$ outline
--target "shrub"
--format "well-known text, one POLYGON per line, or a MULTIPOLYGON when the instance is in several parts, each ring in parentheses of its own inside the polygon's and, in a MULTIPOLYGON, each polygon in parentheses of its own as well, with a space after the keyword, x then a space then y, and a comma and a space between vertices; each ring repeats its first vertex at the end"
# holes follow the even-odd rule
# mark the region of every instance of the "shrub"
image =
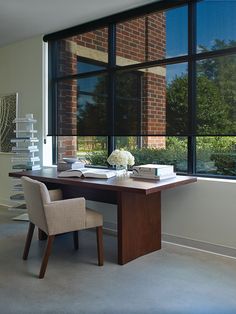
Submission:
POLYGON ((95 152, 87 153, 85 157, 88 163, 91 164, 95 165, 106 166, 108 165, 107 161, 106 161, 108 156, 106 151, 97 151, 95 152))
MULTIPOLYGON (((134 156, 136 165, 146 164, 150 163, 167 164, 173 164, 176 170, 181 171, 186 171, 187 160, 186 151, 186 143, 177 139, 172 139, 166 143, 167 149, 143 148, 139 149, 139 148, 129 150, 128 148, 123 148, 130 151, 133 156, 134 156)), ((86 156, 87 161, 91 164, 101 165, 103 166, 107 166, 107 155, 106 151, 96 152, 88 153, 86 156)))
MULTIPOLYGON (((203 173, 215 173, 225 175, 236 175, 236 154, 234 154, 236 143, 236 137, 197 137, 197 171, 203 173)), ((173 164, 176 172, 187 172, 187 140, 175 137, 170 137, 166 139, 166 148, 161 149, 149 148, 141 148, 129 149, 128 147, 124 147, 124 149, 129 150, 135 158, 135 164, 138 165, 150 163, 167 164, 173 164)), ((86 158, 90 164, 107 166, 107 151, 97 151, 86 154, 86 158)))

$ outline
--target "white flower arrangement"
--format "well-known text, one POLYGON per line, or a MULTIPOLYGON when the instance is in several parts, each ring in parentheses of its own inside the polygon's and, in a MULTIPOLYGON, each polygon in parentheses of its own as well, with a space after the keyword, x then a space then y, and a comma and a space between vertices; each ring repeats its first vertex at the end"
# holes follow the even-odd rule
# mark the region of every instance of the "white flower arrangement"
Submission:
POLYGON ((110 165, 117 166, 125 167, 125 169, 128 165, 130 166, 134 165, 134 156, 128 151, 116 149, 116 150, 113 151, 108 158, 107 161, 110 165))

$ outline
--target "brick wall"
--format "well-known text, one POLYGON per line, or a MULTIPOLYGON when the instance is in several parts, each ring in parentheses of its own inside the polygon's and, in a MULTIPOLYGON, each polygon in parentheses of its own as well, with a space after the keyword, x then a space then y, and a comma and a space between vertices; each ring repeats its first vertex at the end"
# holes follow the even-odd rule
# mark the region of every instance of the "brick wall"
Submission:
MULTIPOLYGON (((77 130, 76 112, 77 110, 77 87, 76 80, 65 80, 58 83, 57 95, 58 103, 58 120, 59 134, 70 134, 71 130, 76 134, 77 130)), ((59 56, 58 54, 59 65, 58 74, 61 76, 67 75, 69 73, 75 73, 77 68, 77 56, 71 52, 68 46, 68 42, 64 40, 58 42, 58 46, 59 56)), ((77 147, 76 144, 76 137, 68 136, 64 136, 62 137, 58 137, 58 160, 60 160, 66 156, 76 156, 77 147)))
POLYGON ((163 13, 151 14, 147 16, 130 20, 117 25, 117 31, 116 35, 117 39, 117 44, 116 51, 118 56, 128 59, 126 64, 130 64, 130 60, 133 63, 141 62, 150 61, 161 59, 165 56, 165 17, 163 13))
MULTIPOLYGON (((116 49, 117 55, 117 65, 123 65, 161 59, 165 57, 165 17, 163 13, 158 13, 135 19, 124 22, 117 25, 117 45, 116 49)), ((59 74, 63 76, 77 73, 77 56, 81 56, 104 62, 108 61, 108 45, 107 40, 109 31, 105 28, 89 32, 60 41, 58 59, 60 65, 59 70, 59 74)), ((166 126, 165 117, 166 97, 165 92, 166 88, 165 75, 165 68, 142 70, 143 74, 142 81, 143 81, 142 102, 143 119, 142 126, 143 133, 155 133, 164 134, 166 126)), ((58 95, 58 112, 60 119, 61 130, 65 134, 68 129, 74 130, 76 135, 77 121, 76 117, 77 107, 77 85, 76 80, 59 82, 60 91, 58 95)), ((69 137, 59 137, 58 154, 59 160, 64 156, 76 155, 77 147, 74 137, 68 140, 69 137)), ((144 138, 144 145, 150 147, 165 147, 165 137, 149 137, 144 138)))

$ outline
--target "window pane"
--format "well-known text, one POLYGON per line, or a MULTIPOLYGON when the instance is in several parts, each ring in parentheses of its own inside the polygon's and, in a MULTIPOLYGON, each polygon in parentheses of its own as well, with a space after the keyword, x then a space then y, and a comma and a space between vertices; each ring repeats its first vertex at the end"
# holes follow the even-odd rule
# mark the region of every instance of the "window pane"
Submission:
POLYGON ((118 136, 116 137, 115 138, 115 145, 117 149, 124 149, 130 151, 138 148, 139 138, 135 136, 118 136))
POLYGON ((105 91, 106 89, 106 77, 91 77, 81 80, 63 80, 58 83, 57 102, 57 135, 98 135, 107 135, 107 96, 105 91))
POLYGON ((180 64, 175 64, 166 66, 166 130, 167 135, 186 135, 189 133, 188 130, 188 70, 187 63, 182 63, 180 64))
POLYGON ((187 6, 184 6, 179 8, 168 10, 166 13, 166 58, 175 57, 177 57, 183 55, 187 55, 188 51, 188 11, 187 6))
POLYGON ((115 121, 116 121, 115 130, 116 135, 141 135, 145 136, 168 135, 188 135, 188 88, 187 63, 165 66, 159 66, 145 69, 141 69, 134 72, 127 72, 117 75, 117 97, 115 121))
POLYGON ((123 137, 116 137, 116 147, 128 150, 132 153, 135 158, 135 164, 137 165, 153 163, 162 164, 173 164, 176 172, 187 173, 187 137, 169 137, 159 136, 137 137, 123 137))
POLYGON ((85 58, 91 62, 98 63, 102 63, 104 68, 108 62, 108 28, 102 28, 89 32, 59 40, 57 42, 57 76, 63 76, 76 74, 86 72, 92 71, 91 66, 85 66, 85 64, 78 62, 79 58, 85 58))
POLYGON ((236 137, 229 137, 197 137, 197 173, 202 174, 208 174, 230 176, 236 176, 236 137))
POLYGON ((236 132, 236 55, 207 59, 197 62, 197 113, 196 117, 197 121, 197 135, 234 135, 236 132))
POLYGON ((140 134, 141 118, 140 116, 141 112, 141 77, 142 75, 139 70, 134 72, 129 72, 117 74, 116 79, 116 94, 115 117, 115 134, 123 135, 134 134, 140 134))
POLYGON ((107 135, 107 117, 106 113, 107 109, 107 98, 101 96, 97 96, 79 95, 78 99, 77 114, 77 131, 79 135, 95 135, 93 134, 102 135, 107 135))
POLYGON ((83 137, 79 136, 78 138, 77 136, 77 155, 79 159, 84 161, 86 164, 93 165, 105 166, 107 165, 106 161, 107 157, 107 137, 95 136, 87 136, 83 137))
POLYGON ((95 64, 95 61, 90 59, 80 58, 79 57, 77 64, 77 71, 79 74, 84 73, 95 71, 103 70, 106 69, 106 65, 105 67, 101 62, 96 62, 95 64))
POLYGON ((130 72, 117 73, 115 81, 116 83, 114 110, 115 120, 113 132, 109 127, 109 123, 112 121, 109 116, 112 103, 108 103, 108 81, 106 75, 94 76, 76 80, 60 80, 57 84, 57 128, 51 127, 51 131, 50 135, 78 135, 82 136, 89 135, 103 135, 152 136, 161 135, 186 136, 189 134, 188 129, 188 86, 187 63, 183 63, 164 66, 158 66, 130 72))
POLYGON ((169 10, 166 12, 157 12, 123 22, 117 24, 116 41, 117 39, 116 52, 116 63, 120 66, 161 59, 168 57, 177 56, 187 53, 187 37, 188 39, 187 30, 187 6, 169 10))
POLYGON ((206 1, 199 1, 197 4, 197 44, 198 52, 215 50, 219 49, 223 49, 227 47, 236 47, 236 1, 220 1, 208 0, 206 1))
POLYGON ((107 76, 105 75, 101 75, 99 76, 92 76, 84 78, 78 79, 78 89, 80 92, 96 94, 103 95, 107 95, 107 76))

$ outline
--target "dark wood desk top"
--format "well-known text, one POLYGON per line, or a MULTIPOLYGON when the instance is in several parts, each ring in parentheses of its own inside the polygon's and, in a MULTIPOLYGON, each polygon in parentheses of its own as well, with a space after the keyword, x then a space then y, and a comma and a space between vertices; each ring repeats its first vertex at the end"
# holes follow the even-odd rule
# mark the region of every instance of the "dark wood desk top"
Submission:
POLYGON ((16 177, 27 176, 39 181, 49 183, 54 183, 58 184, 79 186, 85 188, 89 188, 101 190, 114 191, 122 192, 123 191, 130 192, 139 193, 147 195, 190 183, 197 182, 197 177, 181 176, 177 176, 176 178, 157 181, 135 179, 123 176, 119 177, 115 177, 108 179, 81 178, 62 178, 58 177, 57 167, 44 167, 43 169, 35 171, 31 171, 11 172, 9 174, 10 177, 16 177))

